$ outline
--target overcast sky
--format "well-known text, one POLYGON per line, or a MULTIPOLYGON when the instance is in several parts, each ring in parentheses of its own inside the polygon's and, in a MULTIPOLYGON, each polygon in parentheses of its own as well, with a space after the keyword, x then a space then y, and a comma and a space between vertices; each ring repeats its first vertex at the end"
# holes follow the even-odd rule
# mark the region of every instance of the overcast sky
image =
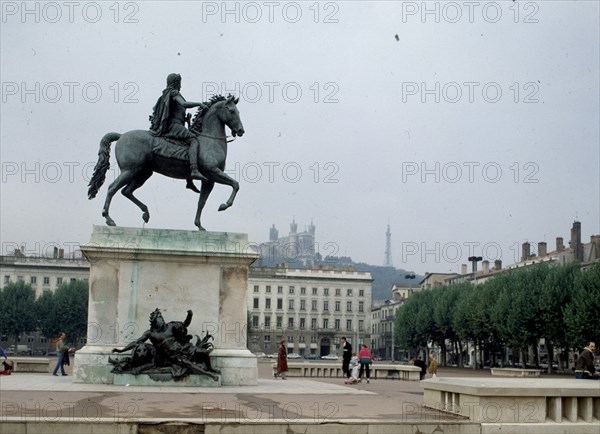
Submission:
MULTIPOLYGON (((1 44, 1 228, 2 255, 23 244, 28 254, 42 254, 56 243, 67 248, 89 241, 93 225, 104 225, 101 211, 108 182, 93 201, 87 200, 87 186, 103 134, 149 128, 148 117, 171 71, 183 75, 182 96, 191 101, 206 100, 214 93, 236 93, 246 134, 229 145, 228 172, 240 181, 241 188, 234 206, 221 214, 216 209, 230 195, 229 187, 216 185, 204 212, 204 226, 210 231, 247 232, 251 241, 266 241, 272 223, 286 236, 293 217, 301 230, 314 221, 320 253, 351 256, 355 260, 383 266, 386 226, 391 225, 393 265, 420 273, 457 271, 470 254, 511 263, 519 259, 521 242, 546 241, 552 251, 557 235, 569 240, 571 224, 576 218, 582 222, 583 241, 600 232, 599 79, 599 5, 598 1, 476 2, 156 2, 2 3, 1 44)), ((146 227, 192 230, 197 198, 181 181, 154 175, 136 194, 150 208, 151 218, 146 227)), ((123 196, 116 195, 110 213, 119 226, 142 226, 141 211, 123 196)), ((108 181, 112 181, 118 172, 113 150, 108 181)))

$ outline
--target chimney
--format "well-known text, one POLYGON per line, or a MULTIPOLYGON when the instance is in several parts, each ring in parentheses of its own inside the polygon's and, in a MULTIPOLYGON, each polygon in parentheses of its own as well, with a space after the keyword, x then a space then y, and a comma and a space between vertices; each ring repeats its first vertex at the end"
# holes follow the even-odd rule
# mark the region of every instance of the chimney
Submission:
POLYGON ((530 251, 530 243, 526 242, 522 244, 522 256, 521 261, 525 261, 526 260, 531 256, 530 251))
POLYGON ((61 259, 65 258, 64 257, 64 249, 62 248, 61 247, 58 251, 58 257, 61 259))
POLYGON ((461 274, 463 275, 467 274, 467 264, 461 264, 461 274))
POLYGON ((561 237, 556 237, 556 251, 559 252, 563 251, 564 249, 564 245, 563 238, 561 237))
POLYGON ((538 256, 541 257, 545 257, 547 254, 547 243, 545 242, 538 242, 538 256))
POLYGON ((571 231, 571 235, 570 246, 573 253, 573 258, 578 261, 583 262, 583 247, 581 243, 581 223, 577 221, 574 221, 571 231))
POLYGON ((488 260, 484 260, 482 263, 482 269, 483 273, 489 273, 489 264, 490 264, 488 260))
POLYGON ((502 261, 498 259, 499 260, 495 260, 494 265, 494 270, 496 270, 497 271, 502 269, 502 261))

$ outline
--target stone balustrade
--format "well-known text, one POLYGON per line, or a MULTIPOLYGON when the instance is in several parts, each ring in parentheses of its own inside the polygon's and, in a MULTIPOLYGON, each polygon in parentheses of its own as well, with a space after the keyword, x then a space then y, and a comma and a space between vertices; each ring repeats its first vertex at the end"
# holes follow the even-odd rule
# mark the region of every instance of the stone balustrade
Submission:
POLYGON ((10 360, 14 362, 14 372, 22 373, 27 372, 35 372, 48 373, 51 360, 47 358, 31 357, 11 357, 10 360))
POLYGON ((512 377, 520 377, 531 378, 540 377, 541 370, 537 369, 532 369, 510 368, 491 368, 491 375, 495 376, 512 377))
MULTIPOLYGON (((296 362, 288 360, 288 369, 287 376, 294 377, 318 377, 343 378, 344 376, 342 369, 341 362, 308 362, 302 361, 296 362)), ((420 381, 420 368, 410 365, 375 363, 370 365, 370 379, 395 379, 407 381, 420 381)), ((274 361, 271 366, 275 369, 277 365, 274 361)))
POLYGON ((424 391, 424 406, 467 417, 471 421, 481 423, 489 428, 482 431, 493 431, 492 427, 511 425, 518 432, 548 432, 557 429, 561 432, 597 432, 600 425, 600 381, 592 380, 529 378, 438 378, 423 381, 424 391))

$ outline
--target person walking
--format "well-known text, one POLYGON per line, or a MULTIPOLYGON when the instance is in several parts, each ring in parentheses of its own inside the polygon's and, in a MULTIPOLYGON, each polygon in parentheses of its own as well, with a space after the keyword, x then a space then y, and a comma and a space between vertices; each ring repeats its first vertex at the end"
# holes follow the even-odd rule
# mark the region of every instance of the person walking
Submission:
POLYGON ((594 360, 594 353, 596 349, 595 342, 588 342, 587 346, 584 349, 578 358, 575 365, 575 379, 590 379, 595 380, 600 379, 600 376, 595 373, 594 360))
POLYGON ((429 354, 429 362, 428 369, 429 373, 431 376, 431 378, 436 378, 437 371, 438 367, 438 363, 436 359, 433 354, 429 354))
POLYGON ((372 355, 367 345, 362 343, 361 348, 358 356, 360 364, 359 382, 362 382, 363 371, 366 371, 366 380, 368 384, 370 381, 370 365, 372 362, 372 355))
POLYGON ((279 350, 278 348, 277 371, 274 375, 275 379, 276 377, 281 376, 283 380, 286 380, 286 372, 288 371, 287 358, 286 339, 281 340, 279 350))
POLYGON ((57 376, 58 369, 60 368, 62 376, 67 376, 67 375, 64 369, 65 352, 68 352, 68 347, 64 344, 64 340, 67 335, 62 331, 55 341, 55 347, 58 354, 58 358, 57 363, 53 371, 53 376, 57 376))
POLYGON ((342 345, 343 354, 342 355, 342 369, 343 373, 348 380, 351 376, 350 363, 352 355, 352 345, 347 341, 346 337, 341 337, 340 341, 342 345))

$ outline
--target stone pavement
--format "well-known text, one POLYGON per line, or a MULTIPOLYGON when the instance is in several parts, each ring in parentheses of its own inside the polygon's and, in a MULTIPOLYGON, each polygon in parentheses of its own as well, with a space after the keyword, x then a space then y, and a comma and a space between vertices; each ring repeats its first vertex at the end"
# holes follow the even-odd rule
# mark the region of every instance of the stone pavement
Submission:
MULTIPOLYGON (((0 433, 11 433, 17 425, 11 423, 36 422, 40 426, 61 422, 78 423, 102 422, 135 423, 141 422, 158 424, 168 422, 200 424, 207 423, 246 426, 254 424, 286 424, 350 424, 376 423, 392 426, 406 425, 406 432, 435 432, 440 425, 445 427, 442 432, 477 432, 465 418, 423 407, 423 388, 420 382, 389 380, 372 380, 369 384, 345 385, 341 379, 292 377, 285 380, 272 378, 271 360, 260 360, 259 365, 259 380, 257 386, 208 388, 170 387, 136 387, 72 383, 72 376, 53 376, 49 374, 14 373, 10 376, 0 376, 0 433)), ((441 369, 438 376, 449 375, 487 376, 490 371, 478 371, 441 369)), ((54 431, 37 431, 29 429, 17 432, 63 432, 58 429, 54 431)), ((97 431, 102 432, 168 432, 164 431, 97 431)), ((401 432, 394 429, 382 428, 384 432, 401 432)), ((255 432, 265 432, 263 427, 255 432)), ((334 432, 328 429, 322 432, 334 432)))

